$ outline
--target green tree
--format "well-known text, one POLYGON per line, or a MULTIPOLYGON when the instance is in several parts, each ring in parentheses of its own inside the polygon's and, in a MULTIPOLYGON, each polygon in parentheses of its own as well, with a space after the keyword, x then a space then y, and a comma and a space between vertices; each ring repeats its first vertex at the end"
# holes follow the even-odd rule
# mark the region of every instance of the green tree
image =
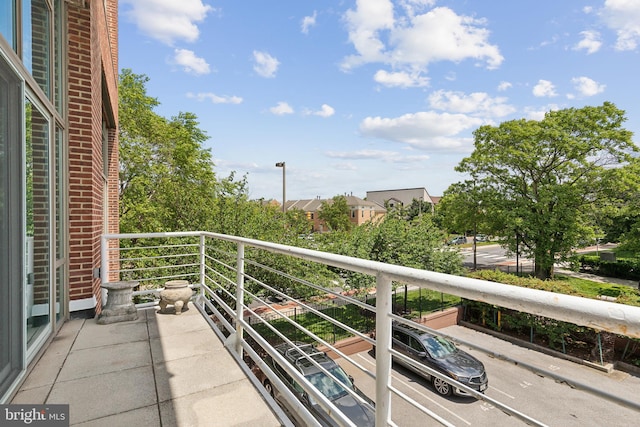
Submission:
POLYGON ((433 214, 433 207, 430 203, 425 201, 421 199, 416 199, 414 198, 411 203, 406 210, 406 217, 409 221, 414 219, 424 214, 433 214))
POLYGON ((636 158, 627 166, 621 170, 611 171, 621 177, 615 180, 618 184, 614 194, 618 197, 601 211, 600 215, 602 227, 608 232, 606 237, 610 241, 620 241, 620 249, 636 253, 640 253, 640 182, 640 158, 636 158))
POLYGON ((153 111, 159 104, 157 100, 147 95, 145 86, 148 81, 146 76, 133 74, 130 70, 123 70, 119 77, 120 208, 120 227, 122 232, 150 232, 206 229, 210 218, 208 208, 215 195, 216 182, 210 151, 201 147, 208 137, 198 126, 196 116, 190 113, 181 113, 168 121, 153 111))
POLYGON ((318 215, 319 219, 323 220, 330 230, 335 231, 348 231, 353 226, 349 219, 350 211, 346 197, 341 195, 337 195, 330 200, 322 202, 320 210, 318 215))
POLYGON ((465 234, 470 231, 473 234, 480 232, 484 233, 487 228, 483 209, 482 208, 482 194, 476 186, 474 181, 469 180, 451 185, 444 193, 442 198, 439 203, 437 215, 440 219, 440 223, 446 228, 449 233, 465 234))
MULTIPOLYGON (((422 215, 411 221, 407 221, 397 212, 391 212, 384 219, 376 223, 371 222, 355 227, 347 237, 342 237, 339 244, 332 247, 335 252, 360 258, 440 272, 459 275, 462 271, 462 261, 459 253, 443 246, 445 237, 442 231, 435 226, 432 215, 422 215)), ((350 288, 366 288, 373 285, 375 279, 370 276, 351 272, 345 272, 347 283, 350 288)))
POLYGON ((595 207, 605 205, 621 179, 630 179, 622 168, 615 174, 612 168, 618 168, 632 159, 632 153, 639 149, 631 142, 632 133, 622 127, 625 117, 624 112, 610 102, 597 107, 571 108, 547 113, 542 120, 516 120, 505 122, 496 127, 487 124, 474 131, 475 150, 456 167, 457 171, 467 173, 475 177, 475 184, 483 194, 483 209, 492 221, 492 234, 503 236, 503 243, 512 251, 518 250, 535 259, 535 275, 542 279, 552 278, 554 262, 572 253, 572 249, 585 234, 594 227, 590 215, 595 207))

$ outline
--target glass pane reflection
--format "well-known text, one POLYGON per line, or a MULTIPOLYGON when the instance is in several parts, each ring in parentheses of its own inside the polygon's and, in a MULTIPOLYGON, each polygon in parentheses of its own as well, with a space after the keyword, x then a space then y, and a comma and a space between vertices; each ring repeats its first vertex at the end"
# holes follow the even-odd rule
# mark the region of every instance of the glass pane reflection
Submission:
POLYGON ((46 117, 27 99, 25 103, 26 145, 26 250, 26 258, 25 262, 27 277, 26 293, 28 346, 32 344, 34 339, 43 331, 50 322, 50 242, 49 231, 50 223, 49 200, 50 187, 49 176, 49 123, 46 117))

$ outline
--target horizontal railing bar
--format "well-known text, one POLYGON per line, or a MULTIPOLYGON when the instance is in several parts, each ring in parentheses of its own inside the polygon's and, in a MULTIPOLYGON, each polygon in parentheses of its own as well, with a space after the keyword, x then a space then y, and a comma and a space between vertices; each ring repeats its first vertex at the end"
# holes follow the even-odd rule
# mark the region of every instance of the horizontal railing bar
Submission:
MULTIPOLYGON (((151 281, 156 280, 160 280, 171 279, 182 278, 186 277, 197 276, 197 273, 186 273, 182 274, 175 275, 161 276, 157 276, 149 278, 136 278, 135 280, 139 282, 151 281)), ((125 273, 128 271, 126 270, 121 271, 125 273)))
POLYGON ((124 258, 120 258, 120 262, 138 261, 142 261, 160 259, 178 258, 185 257, 191 257, 195 256, 196 257, 200 254, 196 253, 183 253, 181 254, 175 254, 156 256, 146 257, 124 258))
MULTIPOLYGON (((551 318, 635 338, 640 338, 640 307, 633 306, 534 289, 525 288, 477 279, 464 277, 350 257, 342 255, 245 238, 206 232, 186 232, 184 233, 150 233, 155 237, 197 236, 202 235, 216 239, 243 244, 328 265, 371 275, 383 274, 392 280, 432 289, 470 299, 519 311, 551 318)), ((124 238, 129 236, 121 234, 110 234, 104 238, 124 238)), ((150 235, 140 234, 140 237, 150 235)))
POLYGON ((187 247, 196 247, 200 246, 196 243, 191 244, 191 243, 185 244, 172 244, 156 246, 145 246, 123 247, 111 247, 106 250, 110 252, 115 252, 138 251, 144 249, 162 249, 166 248, 187 247))
POLYGON ((190 264, 169 265, 154 267, 148 267, 132 268, 118 270, 118 269, 111 270, 114 272, 129 272, 146 271, 153 270, 172 269, 184 267, 191 267, 198 266, 199 268, 200 263, 192 263, 190 264))

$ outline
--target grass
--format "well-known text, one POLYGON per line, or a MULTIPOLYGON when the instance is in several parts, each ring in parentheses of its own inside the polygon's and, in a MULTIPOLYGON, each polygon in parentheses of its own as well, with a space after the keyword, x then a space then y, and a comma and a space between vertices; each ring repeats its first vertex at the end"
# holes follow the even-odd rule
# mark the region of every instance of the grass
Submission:
MULTIPOLYGON (((396 312, 403 312, 405 317, 410 318, 416 318, 423 314, 432 312, 456 305, 462 301, 460 297, 439 292, 427 289, 418 289, 407 291, 407 302, 406 313, 404 307, 404 292, 396 292, 393 297, 393 303, 396 312)), ((396 291, 402 291, 404 286, 399 286, 396 291)))
MULTIPOLYGON (((288 318, 329 342, 334 343, 339 340, 353 336, 350 332, 343 329, 335 325, 331 322, 313 313, 299 313, 291 311, 288 318)), ((348 305, 331 307, 321 310, 322 313, 340 322, 348 325, 357 331, 365 333, 371 331, 375 326, 375 317, 369 314, 364 310, 357 306, 350 304, 348 305)), ((312 343, 313 339, 307 336, 292 324, 285 319, 279 319, 270 322, 270 325, 289 338, 289 339, 312 343)), ((259 324, 254 327, 260 334, 273 344, 281 342, 281 339, 269 328, 263 324, 259 324)))
MULTIPOLYGON (((407 292, 407 312, 403 315, 408 318, 414 318, 426 313, 435 311, 458 304, 462 298, 451 295, 444 294, 440 292, 424 289, 420 290, 411 290, 407 292)), ((362 333, 369 333, 375 329, 375 313, 355 305, 349 304, 342 306, 334 306, 321 310, 322 313, 362 333)), ((313 313, 298 313, 298 311, 291 310, 287 315, 293 321, 327 341, 331 343, 354 336, 351 332, 338 327, 331 322, 313 313)), ((312 343, 313 339, 307 336, 286 319, 279 319, 270 322, 270 325, 290 339, 312 343)), ((264 337, 274 345, 282 340, 268 327, 262 324, 255 324, 255 329, 264 337)), ((397 312, 404 312, 404 292, 395 292, 393 296, 394 306, 397 312)), ((375 298, 371 298, 366 302, 374 307, 375 298)), ((403 290, 402 285, 397 290, 403 290)))

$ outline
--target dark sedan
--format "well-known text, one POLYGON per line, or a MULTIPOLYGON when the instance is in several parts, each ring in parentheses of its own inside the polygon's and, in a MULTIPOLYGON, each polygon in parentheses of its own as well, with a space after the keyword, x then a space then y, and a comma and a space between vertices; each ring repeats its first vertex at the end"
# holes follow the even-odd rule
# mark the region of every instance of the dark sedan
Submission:
POLYGON ((469 395, 465 391, 448 382, 430 374, 419 365, 423 365, 433 369, 477 391, 482 392, 488 387, 488 380, 484 365, 477 359, 471 355, 459 349, 450 341, 445 338, 425 332, 419 329, 404 324, 394 323, 393 328, 393 348, 404 355, 419 363, 411 364, 394 357, 394 361, 415 372, 431 382, 438 393, 447 397, 454 393, 458 395, 469 395))

